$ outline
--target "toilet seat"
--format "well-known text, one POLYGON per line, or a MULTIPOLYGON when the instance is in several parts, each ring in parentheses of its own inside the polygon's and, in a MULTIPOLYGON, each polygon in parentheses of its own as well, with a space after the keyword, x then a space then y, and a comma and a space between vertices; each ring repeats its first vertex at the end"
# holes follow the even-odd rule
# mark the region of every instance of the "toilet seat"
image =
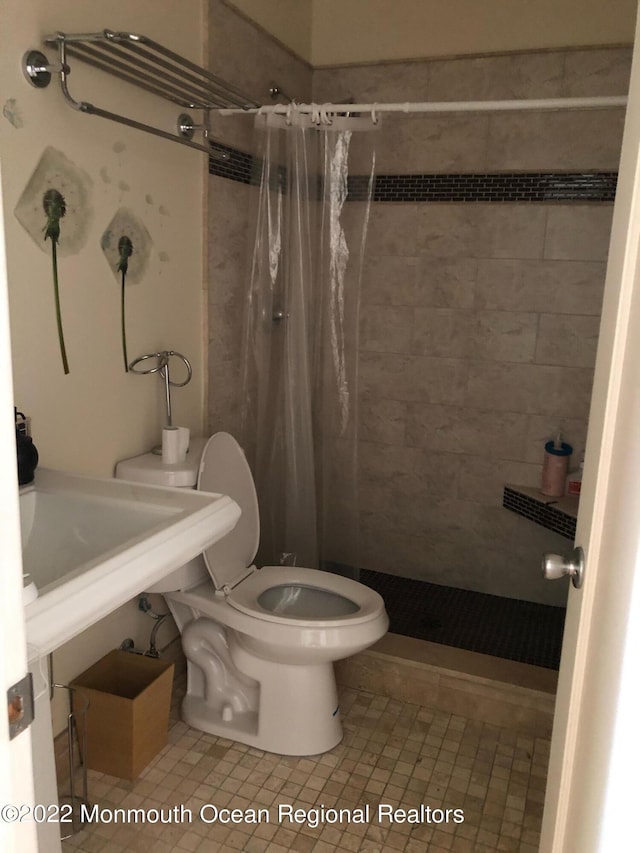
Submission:
POLYGON ((224 596, 227 603, 238 611, 259 620, 298 626, 324 627, 344 623, 355 625, 368 621, 380 612, 380 598, 373 590, 342 576, 309 568, 282 566, 268 566, 258 571, 252 564, 259 544, 259 513, 254 481, 244 452, 233 436, 220 431, 211 437, 204 448, 198 478, 198 488, 205 491, 222 492, 237 502, 243 513, 235 529, 205 551, 204 560, 218 594, 224 596))
POLYGON ((351 625, 357 625, 376 617, 380 610, 380 598, 373 590, 347 578, 318 570, 299 567, 267 566, 254 572, 226 594, 226 602, 237 610, 259 620, 300 626, 309 625, 315 628, 334 626, 347 622, 351 625), (277 610, 268 608, 265 595, 272 591, 277 591, 279 587, 304 590, 310 601, 315 598, 322 615, 298 614, 293 606, 277 610))
POLYGON ((228 495, 240 506, 242 514, 234 529, 203 552, 204 562, 217 590, 230 589, 240 582, 253 569, 252 564, 258 550, 260 531, 258 500, 252 475, 243 450, 233 436, 225 432, 215 433, 207 442, 202 453, 197 483, 198 490, 228 495))

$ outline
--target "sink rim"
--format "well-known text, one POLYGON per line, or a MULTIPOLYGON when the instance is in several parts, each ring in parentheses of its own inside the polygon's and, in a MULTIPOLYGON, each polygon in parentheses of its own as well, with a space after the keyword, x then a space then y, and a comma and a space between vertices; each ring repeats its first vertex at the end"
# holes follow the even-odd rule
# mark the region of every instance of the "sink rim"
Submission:
POLYGON ((131 481, 91 477, 38 468, 36 481, 21 488, 20 493, 39 490, 46 493, 88 494, 115 498, 124 495, 138 502, 164 507, 181 507, 180 511, 166 517, 165 521, 99 557, 82 564, 53 587, 44 586, 36 599, 24 608, 29 657, 46 655, 171 572, 197 555, 232 529, 240 516, 240 508, 230 497, 220 494, 135 483, 131 481))

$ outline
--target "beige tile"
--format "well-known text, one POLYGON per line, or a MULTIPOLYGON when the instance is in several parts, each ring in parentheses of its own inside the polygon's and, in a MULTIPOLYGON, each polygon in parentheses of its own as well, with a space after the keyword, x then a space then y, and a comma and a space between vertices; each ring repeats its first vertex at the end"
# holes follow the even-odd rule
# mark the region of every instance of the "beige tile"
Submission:
POLYGON ((560 92, 564 62, 563 52, 552 52, 524 53, 511 55, 437 60, 430 63, 430 83, 429 92, 430 100, 446 101, 453 100, 486 100, 557 97, 560 92))
POLYGON ((590 206, 586 205, 560 205, 549 208, 547 230, 543 257, 561 260, 603 261, 607 259, 611 226, 612 204, 595 204, 590 206))
POLYGON ((246 115, 228 116, 223 119, 212 120, 211 140, 227 145, 248 153, 253 153, 255 144, 255 134, 254 129, 255 117, 251 114, 246 115))
POLYGON ((619 160, 624 120, 624 110, 593 110, 574 111, 503 113, 491 115, 487 142, 487 171, 509 170, 540 171, 578 171, 617 170, 619 160))
POLYGON ((443 116, 422 114, 409 116, 395 115, 386 117, 377 144, 377 174, 418 174, 472 172, 485 172, 489 127, 489 118, 485 115, 462 114, 443 116))
POLYGON ((475 291, 477 308, 487 310, 526 311, 560 314, 587 314, 596 316, 600 314, 606 269, 604 263, 600 262, 507 259, 503 260, 484 259, 479 261, 475 291))
POLYGON ((535 362, 545 364, 593 368, 595 361, 599 330, 599 318, 587 316, 542 314, 540 318, 540 323, 535 355, 535 362))
POLYGON ((378 204, 372 207, 368 239, 380 254, 415 256, 425 255, 438 258, 452 258, 479 257, 486 248, 486 239, 492 235, 482 233, 484 205, 443 204, 427 203, 417 204, 407 202, 378 204))
POLYGON ((386 521, 385 517, 380 518, 378 514, 360 512, 360 519, 362 564, 374 570, 407 577, 421 577, 424 570, 425 561, 428 559, 433 546, 431 541, 425 533, 412 535, 382 526, 386 521))
POLYGON ((207 248, 208 259, 209 299, 212 304, 228 300, 229 295, 235 296, 237 287, 244 293, 245 285, 245 262, 248 246, 248 217, 253 188, 248 188, 221 177, 209 177, 209 212, 207 248))
POLYGON ((420 400, 457 405, 463 402, 467 383, 468 365, 461 359, 406 356, 395 354, 361 353, 359 362, 360 367, 361 394, 366 398, 405 401, 416 401, 420 400))
POLYGON ((474 316, 470 336, 470 355, 477 359, 507 362, 533 362, 536 351, 536 343, 538 331, 538 318, 536 314, 501 310, 503 311, 481 311, 474 316))
POLYGON ((426 62, 393 62, 317 69, 313 76, 313 96, 315 101, 339 103, 351 98, 360 103, 381 102, 393 102, 411 100, 423 101, 427 99, 430 64, 426 62))
POLYGON ((210 307, 208 314, 208 357, 211 364, 215 365, 222 361, 229 361, 239 364, 242 352, 242 336, 243 320, 241 303, 233 303, 214 305, 210 307))
POLYGON ((446 308, 416 308, 412 314, 413 322, 411 327, 413 334, 410 343, 412 352, 417 355, 441 358, 465 358, 471 356, 473 349, 473 319, 469 313, 446 308))
MULTIPOLYGON (((388 488, 383 486, 376 488, 370 488, 361 501, 363 512, 370 513, 378 527, 392 529, 395 533, 418 537, 423 535, 429 542, 433 555, 423 550, 420 555, 422 566, 418 577, 424 577, 425 567, 428 567, 428 577, 432 582, 466 586, 464 577, 459 576, 450 563, 438 563, 438 550, 447 544, 454 545, 464 542, 469 548, 466 558, 469 563, 467 574, 475 574, 477 562, 469 560, 474 548, 478 548, 477 536, 469 532, 470 518, 473 508, 469 501, 445 497, 440 497, 436 494, 424 495, 420 501, 405 492, 391 492, 388 488)), ((400 569, 406 575, 406 565, 400 569)))
POLYGON ((425 258, 375 254, 375 245, 365 259, 362 280, 362 300, 364 304, 430 306, 436 308, 453 308, 472 309, 474 304, 474 292, 477 262, 471 258, 425 258))
POLYGON ((387 305, 365 305, 361 307, 360 346, 361 351, 405 353, 410 352, 414 313, 411 308, 407 308, 387 305))
POLYGON ((407 431, 407 444, 431 450, 455 453, 463 453, 507 459, 522 460, 524 455, 524 440, 528 419, 527 415, 510 412, 497 412, 464 407, 454 407, 431 404, 409 403, 408 408, 407 431))
POLYGON ((442 308, 463 309, 471 309, 474 305, 476 280, 478 262, 471 258, 438 258, 431 257, 417 259, 417 276, 412 300, 409 304, 442 308))
POLYGON ((475 257, 482 258, 516 258, 525 259, 542 257, 544 244, 547 213, 544 206, 520 204, 475 204, 468 206, 473 207, 474 216, 473 220, 476 228, 478 240, 475 257))
POLYGON ((411 305, 415 304, 418 287, 417 279, 418 259, 414 257, 397 256, 393 255, 389 256, 376 254, 376 246, 370 241, 370 251, 367 251, 363 264, 361 294, 363 305, 411 305))
POLYGON ((364 399, 359 404, 359 433, 361 440, 388 444, 405 445, 406 415, 406 403, 394 400, 376 400, 364 399))
POLYGON ((292 97, 300 101, 307 101, 311 93, 311 71, 308 65, 284 48, 257 26, 226 4, 217 0, 212 6, 210 12, 209 48, 210 70, 232 83, 260 103, 269 102, 268 88, 272 80, 292 97))
POLYGON ((361 442, 359 463, 361 468, 363 506, 367 506, 374 511, 385 504, 385 494, 392 490, 395 495, 415 499, 423 495, 452 496, 455 492, 460 460, 455 455, 430 452, 418 448, 404 447, 397 447, 361 442))
POLYGON ((470 365, 466 401, 468 405, 480 408, 526 413, 533 415, 545 414, 557 418, 587 417, 591 397, 592 371, 586 368, 565 368, 532 364, 507 364, 484 362, 470 365))
POLYGON ((630 47, 612 48, 599 48, 588 50, 566 51, 562 89, 561 94, 568 97, 587 96, 625 95, 628 91, 632 51, 630 47))
POLYGON ((240 385, 239 366, 236 361, 210 361, 210 369, 208 373, 208 400, 207 429, 210 433, 224 429, 237 435, 240 427, 240 385))
POLYGON ((458 481, 459 497, 478 504, 501 505, 503 491, 505 483, 516 483, 524 485, 536 486, 540 483, 541 467, 520 462, 475 456, 466 456, 461 467, 458 481))

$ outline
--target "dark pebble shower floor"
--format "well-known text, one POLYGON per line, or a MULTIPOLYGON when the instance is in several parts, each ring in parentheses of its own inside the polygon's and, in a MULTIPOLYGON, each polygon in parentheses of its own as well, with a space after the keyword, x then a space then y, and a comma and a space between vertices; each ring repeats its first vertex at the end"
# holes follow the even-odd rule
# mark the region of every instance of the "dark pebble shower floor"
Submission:
POLYGON ((559 665, 565 615, 565 608, 546 605, 454 588, 362 569, 359 574, 359 581, 375 590, 383 597, 390 620, 390 631, 397 634, 557 670, 559 665))

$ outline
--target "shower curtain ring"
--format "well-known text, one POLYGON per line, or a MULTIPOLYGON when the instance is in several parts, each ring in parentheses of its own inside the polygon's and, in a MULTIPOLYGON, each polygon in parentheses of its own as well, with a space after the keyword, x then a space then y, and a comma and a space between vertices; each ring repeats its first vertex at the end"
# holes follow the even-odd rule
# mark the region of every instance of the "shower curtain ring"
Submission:
POLYGON ((321 108, 321 120, 324 125, 331 126, 333 122, 331 117, 328 111, 328 104, 324 104, 321 108))
POLYGON ((290 103, 287 108, 286 114, 286 118, 285 120, 288 127, 292 124, 292 106, 290 103))
POLYGON ((374 125, 377 125, 379 120, 376 110, 376 104, 372 104, 371 115, 371 120, 374 125))
POLYGON ((320 125, 320 109, 315 103, 312 107, 311 116, 311 120, 312 124, 316 125, 320 125))

